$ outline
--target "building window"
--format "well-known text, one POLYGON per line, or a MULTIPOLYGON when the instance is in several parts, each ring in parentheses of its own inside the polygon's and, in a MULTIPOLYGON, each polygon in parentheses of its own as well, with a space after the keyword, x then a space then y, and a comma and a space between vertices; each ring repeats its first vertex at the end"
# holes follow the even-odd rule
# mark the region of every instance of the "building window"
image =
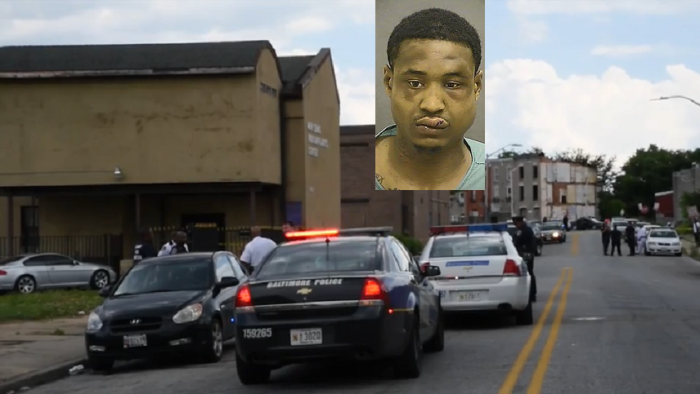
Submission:
MULTIPOLYGON (((524 201, 524 188, 525 187, 521 186, 519 188, 519 201, 524 201)), ((522 167, 521 168, 522 170, 522 167)))
POLYGON ((566 195, 561 195, 560 197, 562 205, 563 204, 567 204, 567 197, 566 195))
POLYGON ((538 165, 534 165, 533 168, 533 178, 538 178, 538 165))
POLYGON ((525 167, 521 166, 519 168, 519 177, 521 180, 524 179, 524 168, 525 167))
POLYGON ((537 201, 539 197, 538 196, 538 187, 537 185, 533 185, 532 188, 532 195, 533 195, 532 199, 535 201, 537 201))
POLYGON ((470 202, 476 202, 476 191, 474 190, 472 190, 470 194, 470 202))

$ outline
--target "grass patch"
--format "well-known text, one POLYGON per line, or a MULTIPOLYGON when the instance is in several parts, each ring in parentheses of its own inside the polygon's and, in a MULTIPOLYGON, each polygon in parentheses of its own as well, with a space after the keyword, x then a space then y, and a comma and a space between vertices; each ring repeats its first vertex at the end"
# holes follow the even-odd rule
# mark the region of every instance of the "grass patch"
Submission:
POLYGON ((102 303, 103 299, 96 291, 78 290, 58 290, 54 291, 38 292, 27 295, 12 293, 0 296, 0 322, 31 320, 39 320, 60 318, 77 316, 81 310, 87 314, 102 303))

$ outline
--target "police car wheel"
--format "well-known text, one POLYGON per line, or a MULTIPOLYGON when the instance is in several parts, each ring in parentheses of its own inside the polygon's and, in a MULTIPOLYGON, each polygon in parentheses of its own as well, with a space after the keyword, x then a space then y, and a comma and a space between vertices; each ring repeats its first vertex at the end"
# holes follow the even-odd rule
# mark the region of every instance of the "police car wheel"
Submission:
POLYGON ((444 350, 444 319, 442 310, 440 309, 438 312, 438 320, 436 326, 436 331, 433 336, 424 346, 424 350, 427 352, 439 352, 444 350))
POLYGON ((266 366, 253 364, 243 360, 237 352, 236 354, 236 362, 237 374, 242 385, 253 385, 266 383, 269 380, 272 369, 266 366))
POLYGON ((418 315, 414 313, 414 321, 410 332, 409 333, 409 340, 403 353, 396 361, 394 368, 395 376, 401 378, 417 378, 421 375, 422 357, 422 350, 420 340, 418 323, 419 325, 418 315))

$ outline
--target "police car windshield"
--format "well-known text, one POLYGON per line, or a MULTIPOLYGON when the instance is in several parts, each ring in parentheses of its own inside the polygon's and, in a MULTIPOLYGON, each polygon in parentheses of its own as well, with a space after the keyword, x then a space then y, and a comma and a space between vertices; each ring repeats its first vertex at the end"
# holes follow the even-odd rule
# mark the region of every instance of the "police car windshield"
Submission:
POLYGON ((675 231, 665 230, 654 230, 650 232, 649 237, 652 238, 677 238, 677 235, 675 231))
POLYGON ((377 247, 377 240, 331 240, 328 244, 324 241, 318 242, 284 245, 273 250, 268 256, 255 277, 257 279, 325 273, 326 272, 371 271, 380 269, 376 253, 377 247))
POLYGON ((141 294, 159 292, 184 291, 204 290, 210 288, 213 282, 212 274, 213 270, 209 259, 204 258, 200 260, 190 260, 179 262, 166 262, 155 264, 149 264, 141 263, 130 270, 114 292, 113 296, 141 294))
POLYGON ((544 231, 559 230, 561 229, 561 225, 557 225, 547 224, 541 226, 541 230, 544 231))
POLYGON ((505 244, 500 236, 495 235, 493 236, 473 236, 469 237, 465 236, 438 238, 435 239, 430 252, 430 258, 436 258, 463 257, 480 256, 507 255, 507 250, 505 244))

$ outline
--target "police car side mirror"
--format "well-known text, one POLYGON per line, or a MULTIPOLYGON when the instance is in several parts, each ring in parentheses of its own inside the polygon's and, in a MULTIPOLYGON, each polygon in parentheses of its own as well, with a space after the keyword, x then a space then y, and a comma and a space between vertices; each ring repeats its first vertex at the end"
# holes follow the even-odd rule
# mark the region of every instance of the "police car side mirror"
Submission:
POLYGON ((236 286, 239 284, 239 280, 237 278, 233 277, 223 277, 219 283, 218 282, 218 287, 222 289, 224 288, 228 288, 236 286))
POLYGON ((110 285, 106 285, 101 289, 99 290, 98 295, 103 298, 104 298, 108 297, 110 293, 111 287, 110 285))
POLYGON ((441 275, 441 271, 439 267, 430 265, 432 266, 430 266, 427 267, 425 274, 426 277, 430 277, 437 276, 441 275))

